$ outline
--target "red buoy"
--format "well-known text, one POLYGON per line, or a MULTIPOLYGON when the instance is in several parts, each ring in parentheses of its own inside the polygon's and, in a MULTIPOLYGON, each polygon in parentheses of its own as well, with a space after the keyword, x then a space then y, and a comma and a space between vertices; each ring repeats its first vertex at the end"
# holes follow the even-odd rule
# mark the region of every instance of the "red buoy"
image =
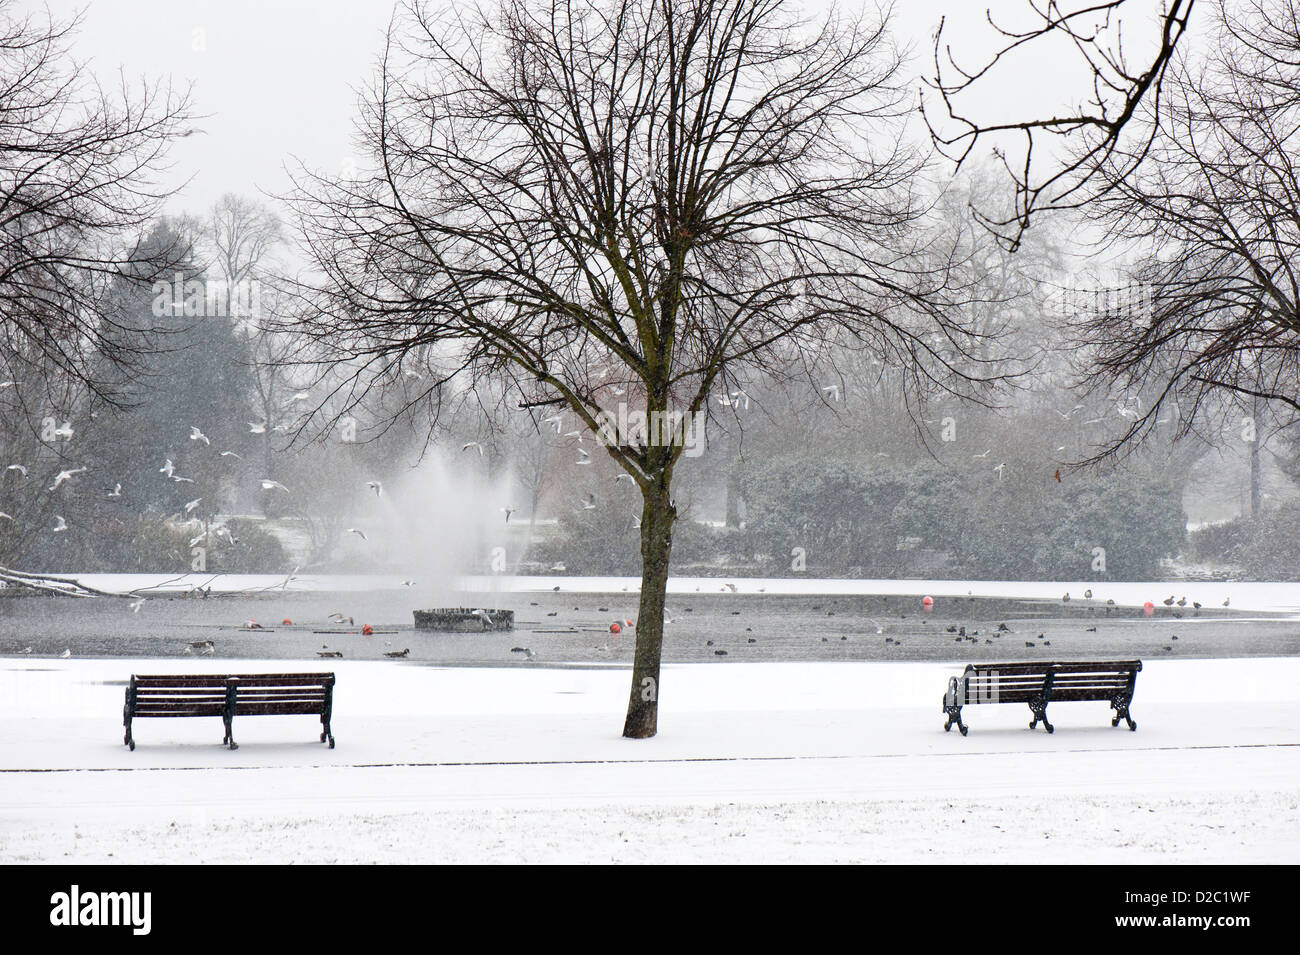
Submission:
POLYGON ((1152 601, 1148 601, 1143 604, 1144 615, 1149 616, 1153 615, 1154 611, 1154 605, 1152 601))
POLYGON ((612 634, 619 634, 622 628, 618 622, 615 622, 610 625, 609 629, 612 634))
POLYGON ((927 613, 933 609, 934 602, 933 598, 927 595, 922 600, 923 611, 927 613))
POLYGON ((366 624, 361 627, 361 635, 373 635, 373 630, 372 625, 366 624))
POLYGON ((286 617, 282 621, 282 625, 292 625, 292 620, 286 617))

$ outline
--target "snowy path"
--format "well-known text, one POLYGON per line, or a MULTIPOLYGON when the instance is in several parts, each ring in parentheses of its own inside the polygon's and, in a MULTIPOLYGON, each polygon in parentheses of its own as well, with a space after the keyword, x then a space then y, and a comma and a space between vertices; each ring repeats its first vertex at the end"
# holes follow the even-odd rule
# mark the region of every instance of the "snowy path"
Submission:
MULTIPOLYGON (((334 752, 314 743, 313 720, 302 717, 235 720, 238 752, 219 748, 219 720, 139 721, 134 754, 120 745, 121 685, 130 672, 222 670, 217 661, 135 660, 4 661, 0 680, 0 861, 238 861, 421 861, 922 860, 949 840, 1002 861, 1058 858, 1063 843, 1076 861, 1300 861, 1300 659, 1155 661, 1145 665, 1133 706, 1139 732, 1110 728, 1105 704, 1061 704, 1051 709, 1056 734, 1031 733, 1019 705, 968 709, 969 737, 943 733, 939 701, 951 666, 928 664, 748 664, 665 667, 660 736, 647 742, 618 738, 627 672, 589 669, 449 669, 333 660, 339 678, 334 752)), ((253 673, 263 666, 247 660, 235 669, 253 673)))

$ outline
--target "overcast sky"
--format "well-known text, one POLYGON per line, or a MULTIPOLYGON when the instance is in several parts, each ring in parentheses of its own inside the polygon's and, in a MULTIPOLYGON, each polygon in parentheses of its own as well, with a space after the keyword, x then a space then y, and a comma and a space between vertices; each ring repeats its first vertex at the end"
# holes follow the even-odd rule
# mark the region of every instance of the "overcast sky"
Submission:
MULTIPOLYGON (((93 0, 50 0, 50 10, 61 19, 83 9, 84 20, 73 50, 108 81, 119 68, 130 77, 170 77, 179 87, 193 81, 195 107, 205 117, 196 124, 201 133, 178 142, 172 154, 175 181, 192 180, 171 206, 172 212, 205 210, 222 192, 283 194, 289 182, 283 168, 296 156, 313 168, 338 172, 349 158, 357 91, 373 74, 384 31, 394 8, 389 0, 93 0)), ((987 31, 981 29, 986 4, 975 0, 904 0, 897 4, 891 21, 896 39, 915 48, 914 71, 928 70, 933 30, 943 14, 949 16, 948 41, 973 62, 990 47, 987 31)), ((1024 109, 1070 87, 1060 73, 1060 62, 1044 49, 987 85, 988 108, 1024 109)), ((1023 14, 1026 0, 995 0, 994 8, 1023 14)), ((808 10, 823 10, 831 0, 809 0, 808 10)), ((42 4, 25 2, 34 11, 42 4)))

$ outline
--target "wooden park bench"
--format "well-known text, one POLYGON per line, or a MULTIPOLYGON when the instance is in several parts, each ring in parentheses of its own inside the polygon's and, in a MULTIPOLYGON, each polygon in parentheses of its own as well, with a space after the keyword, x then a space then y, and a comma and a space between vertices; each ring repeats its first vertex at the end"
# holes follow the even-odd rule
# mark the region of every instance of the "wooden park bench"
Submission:
POLYGON ((234 716, 280 715, 319 715, 322 727, 320 741, 335 747, 330 725, 335 677, 334 673, 294 673, 290 674, 204 675, 132 675, 126 693, 124 712, 124 743, 133 751, 132 721, 137 718, 220 717, 226 727, 222 743, 232 750, 239 748, 233 739, 232 724, 234 716))
POLYGON ((964 737, 969 729, 961 720, 961 708, 966 705, 1002 703, 1027 703, 1032 711, 1031 730, 1041 721, 1049 734, 1055 730, 1046 717, 1048 703, 1071 701, 1107 701, 1115 712, 1112 727, 1125 719, 1131 732, 1137 729, 1129 709, 1134 691, 1137 674, 1142 668, 1141 660, 1096 662, 1032 662, 973 664, 967 666, 961 677, 951 677, 942 706, 947 717, 944 729, 948 732, 955 723, 964 737))

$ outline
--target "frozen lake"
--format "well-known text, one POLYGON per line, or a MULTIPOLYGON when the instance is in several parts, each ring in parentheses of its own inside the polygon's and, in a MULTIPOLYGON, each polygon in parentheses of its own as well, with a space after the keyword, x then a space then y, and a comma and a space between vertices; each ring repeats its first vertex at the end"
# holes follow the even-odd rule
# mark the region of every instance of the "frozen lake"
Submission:
MULTIPOLYGON (((673 580, 663 658, 669 662, 871 661, 965 661, 1063 656, 1216 657, 1285 656, 1300 654, 1300 616, 1295 611, 1297 588, 1294 584, 1096 584, 1092 600, 1081 597, 1089 585, 984 582, 763 580, 679 578, 673 580), (935 596, 934 612, 921 612, 920 594, 935 596), (1165 596, 1187 597, 1187 606, 1163 606, 1165 596), (1150 618, 1139 607, 1147 598, 1157 604, 1150 618), (1068 603, 1059 598, 1069 586, 1075 587, 1068 603)), ((410 649, 410 660, 443 665, 532 666, 553 664, 626 665, 631 661, 634 633, 610 634, 609 624, 637 617, 636 581, 619 578, 470 578, 458 582, 468 590, 403 587, 398 579, 366 577, 305 577, 279 589, 282 578, 197 578, 172 583, 133 612, 125 599, 0 598, 0 655, 55 656, 183 656, 190 642, 212 640, 217 658, 314 659, 323 647, 342 652, 345 659, 383 659, 384 651, 410 649), (508 633, 448 634, 413 631, 412 610, 433 606, 480 606, 515 610, 516 630, 508 633), (185 596, 188 585, 212 582, 212 597, 185 596), (520 646, 534 650, 531 662, 511 649, 520 646), (353 619, 341 626, 328 618, 334 612, 353 619), (359 635, 364 623, 376 629, 373 636, 359 635), (250 619, 265 629, 244 629, 250 619)), ((122 589, 157 583, 161 578, 95 575, 80 579, 97 587, 122 589)))

